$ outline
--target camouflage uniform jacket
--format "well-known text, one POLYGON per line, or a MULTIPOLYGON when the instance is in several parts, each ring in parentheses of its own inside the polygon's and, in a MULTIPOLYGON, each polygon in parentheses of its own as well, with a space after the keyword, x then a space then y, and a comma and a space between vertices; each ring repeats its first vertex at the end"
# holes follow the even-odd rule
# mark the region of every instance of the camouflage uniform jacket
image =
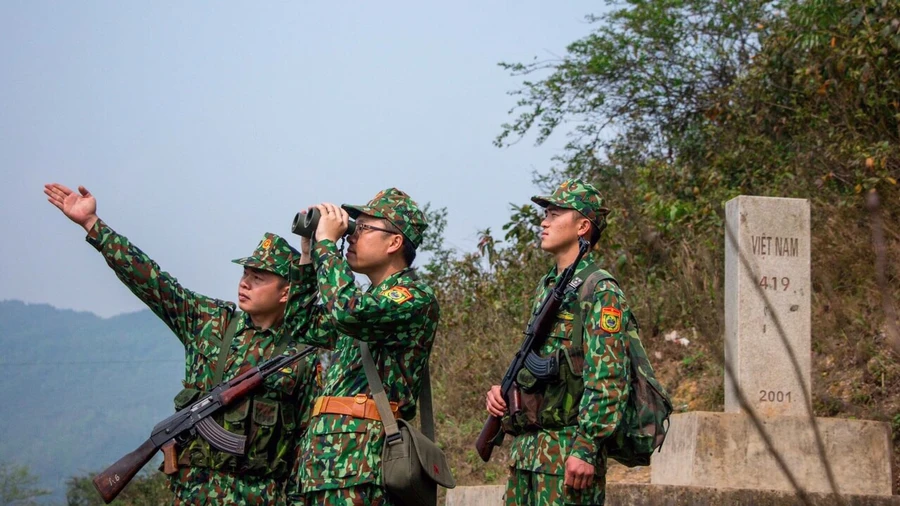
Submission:
MULTIPOLYGON (((176 398, 176 408, 180 409, 211 388, 223 336, 235 311, 233 303, 207 297, 183 288, 174 277, 161 270, 158 265, 126 238, 98 220, 85 239, 102 254, 119 279, 169 327, 185 347, 185 388, 176 398)), ((240 474, 244 472, 258 476, 287 475, 290 471, 294 442, 309 413, 316 386, 314 378, 315 357, 312 355, 292 366, 291 370, 268 377, 265 391, 257 393, 217 417, 216 421, 227 430, 238 433, 246 433, 248 425, 257 431, 248 439, 248 457, 237 460, 211 448, 198 437, 179 453, 179 464, 183 466, 213 468, 240 474), (283 438, 268 458, 276 464, 267 463, 263 446, 276 437, 283 438), (279 409, 284 403, 296 409, 279 409)), ((282 334, 282 325, 264 330, 255 327, 246 313, 237 324, 222 380, 228 380, 270 358, 282 334)), ((304 347, 292 341, 284 350, 284 354, 293 354, 304 347)))
MULTIPOLYGON (((292 275, 292 292, 286 312, 288 330, 309 329, 302 337, 307 343, 334 350, 333 363, 327 368, 322 396, 351 396, 370 393, 356 339, 369 343, 389 400, 399 403, 399 415, 407 420, 414 417, 424 369, 430 354, 439 317, 438 303, 431 288, 417 278, 412 269, 405 269, 364 291, 356 286, 353 273, 332 240, 318 241, 312 251, 313 266, 295 264, 292 275), (317 287, 319 295, 318 300, 313 296, 317 287)), ((380 462, 383 443, 382 422, 325 413, 311 420, 309 429, 301 442, 301 463, 298 479, 304 493, 372 483, 381 485, 380 462)))
MULTIPOLYGON (((619 422, 627 397, 626 373, 628 364, 625 349, 625 323, 631 315, 623 294, 615 282, 601 281, 594 291, 592 311, 584 315, 584 368, 582 376, 585 389, 580 403, 577 425, 555 430, 542 430, 519 435, 514 438, 511 450, 512 466, 518 469, 548 474, 563 475, 565 471, 565 458, 571 455, 595 466, 597 474, 605 474, 605 454, 602 450, 602 441, 612 434, 619 422), (608 332, 601 321, 604 308, 612 308, 621 315, 618 332, 608 332)), ((571 346, 573 323, 573 306, 577 304, 578 291, 567 294, 559 310, 557 322, 539 353, 545 356, 558 349, 571 346)), ((535 295, 533 313, 555 284, 558 277, 555 265, 538 285, 535 295)), ((587 254, 576 268, 576 276, 594 262, 593 255, 587 254)))

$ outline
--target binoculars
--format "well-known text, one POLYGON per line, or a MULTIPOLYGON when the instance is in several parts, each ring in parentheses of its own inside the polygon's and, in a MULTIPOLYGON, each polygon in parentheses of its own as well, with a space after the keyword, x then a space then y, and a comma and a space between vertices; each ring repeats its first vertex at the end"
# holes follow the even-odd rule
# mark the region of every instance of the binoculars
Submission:
MULTIPOLYGON (((317 207, 310 207, 306 213, 298 212, 293 221, 291 231, 295 234, 299 235, 303 237, 311 238, 316 230, 321 214, 317 207)), ((354 234, 356 227, 356 222, 352 219, 348 219, 348 227, 344 234, 346 237, 354 234)))

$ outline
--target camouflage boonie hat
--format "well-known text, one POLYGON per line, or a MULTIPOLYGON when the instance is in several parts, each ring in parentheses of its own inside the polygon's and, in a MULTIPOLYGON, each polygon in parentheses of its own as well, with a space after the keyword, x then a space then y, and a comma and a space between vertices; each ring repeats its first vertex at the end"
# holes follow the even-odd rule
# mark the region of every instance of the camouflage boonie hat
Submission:
POLYGON ((549 196, 533 196, 531 200, 540 206, 545 208, 551 204, 561 208, 576 210, 588 219, 602 232, 606 225, 606 217, 609 213, 608 209, 603 206, 603 199, 599 191, 592 185, 577 179, 567 179, 549 196))
POLYGON ((401 231, 404 236, 412 242, 415 247, 419 246, 423 239, 423 234, 428 225, 424 214, 413 200, 405 193, 395 188, 389 188, 380 192, 366 205, 356 206, 344 204, 342 208, 346 210, 351 217, 355 219, 361 214, 386 219, 401 231))
POLYGON ((244 266, 263 270, 274 273, 286 279, 289 277, 289 268, 291 261, 295 255, 299 257, 299 252, 288 244, 286 240, 275 234, 269 233, 265 233, 263 238, 251 256, 233 260, 233 262, 244 266))

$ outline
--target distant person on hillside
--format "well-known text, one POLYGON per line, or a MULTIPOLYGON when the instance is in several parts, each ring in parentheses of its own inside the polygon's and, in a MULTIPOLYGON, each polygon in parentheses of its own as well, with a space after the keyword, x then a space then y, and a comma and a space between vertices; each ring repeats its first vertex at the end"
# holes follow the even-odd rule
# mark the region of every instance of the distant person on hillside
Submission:
MULTIPOLYGON (((296 336, 284 334, 284 316, 290 285, 288 279, 290 262, 300 254, 282 238, 268 232, 251 256, 233 261, 244 266, 238 287, 238 312, 234 303, 206 297, 186 289, 125 237, 118 234, 97 216, 95 198, 82 186, 75 192, 61 184, 46 184, 44 190, 50 203, 87 231, 87 242, 98 250, 122 282, 168 325, 185 347, 186 366, 184 388, 175 398, 176 410, 185 407, 221 381, 235 378, 243 370, 279 354, 293 354, 303 347, 294 340, 296 336)), ((317 394, 316 361, 314 354, 269 378, 265 390, 252 395, 215 419, 227 431, 248 436, 247 454, 239 457, 216 451, 202 438, 196 438, 178 450, 178 471, 169 477, 175 505, 265 505, 284 502, 284 484, 292 468, 296 440, 307 423, 312 401, 317 394)), ((211 233, 220 233, 217 226, 211 233)))
MULTIPOLYGON (((580 305, 578 290, 568 290, 557 315, 557 321, 538 354, 543 357, 557 354, 560 373, 558 378, 539 380, 524 368, 516 378, 522 398, 522 411, 511 417, 498 384, 487 391, 486 408, 490 414, 503 418, 503 429, 513 436, 510 470, 505 499, 508 506, 550 505, 603 505, 605 498, 607 459, 604 442, 617 427, 627 399, 626 371, 628 366, 625 347, 626 333, 634 321, 623 294, 615 281, 607 275, 588 277, 601 269, 589 252, 579 261, 573 280, 599 279, 589 304, 580 305)), ((579 250, 579 237, 585 238, 594 247, 606 225, 608 212, 597 189, 579 180, 567 180, 549 196, 531 198, 547 211, 541 225, 541 249, 553 255, 555 264, 539 283, 534 298, 535 310, 552 289, 561 273, 576 260, 579 250)))

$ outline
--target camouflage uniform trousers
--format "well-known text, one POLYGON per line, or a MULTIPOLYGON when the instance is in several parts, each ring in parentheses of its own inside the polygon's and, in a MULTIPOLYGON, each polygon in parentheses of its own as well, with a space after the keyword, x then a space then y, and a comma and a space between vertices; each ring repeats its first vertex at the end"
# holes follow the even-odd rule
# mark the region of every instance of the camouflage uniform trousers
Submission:
POLYGON ((593 484, 585 489, 577 490, 564 486, 564 475, 548 474, 517 469, 511 466, 505 494, 505 506, 536 506, 591 505, 602 506, 605 501, 605 476, 595 476, 593 484))
POLYGON ((285 504, 280 485, 274 479, 252 476, 240 476, 200 467, 181 468, 178 473, 170 478, 170 488, 174 494, 173 506, 194 506, 217 505, 225 506, 254 505, 281 505, 285 504))
POLYGON ((382 487, 370 483, 352 487, 329 490, 316 491, 299 497, 291 497, 289 501, 290 506, 318 506, 322 505, 331 506, 394 506, 386 495, 382 487))

